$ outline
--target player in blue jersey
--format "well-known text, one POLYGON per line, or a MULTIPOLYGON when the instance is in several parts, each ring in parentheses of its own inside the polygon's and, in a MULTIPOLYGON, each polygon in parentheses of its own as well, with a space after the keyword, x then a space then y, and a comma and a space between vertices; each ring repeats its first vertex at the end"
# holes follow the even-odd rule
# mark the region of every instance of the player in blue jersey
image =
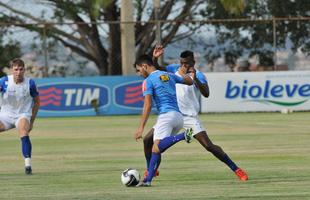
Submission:
POLYGON ((136 186, 150 186, 158 163, 158 159, 164 151, 176 143, 182 140, 191 141, 192 131, 190 128, 183 133, 171 136, 172 133, 177 133, 183 126, 183 119, 178 107, 175 86, 177 83, 190 85, 193 83, 191 78, 184 73, 179 76, 169 73, 157 70, 153 64, 151 56, 143 55, 136 60, 134 67, 135 66, 137 73, 145 78, 142 86, 144 99, 144 103, 141 122, 134 136, 136 140, 141 139, 146 124, 151 111, 152 103, 152 99, 154 99, 159 114, 154 128, 153 144, 151 150, 151 157, 147 158, 149 163, 148 170, 148 175, 136 186))
POLYGON ((10 68, 12 75, 2 77, 0 80, 1 103, 0 118, 0 132, 2 132, 16 127, 18 131, 22 146, 22 153, 24 158, 25 166, 25 174, 29 175, 32 174, 31 160, 32 146, 29 136, 29 132, 32 130, 33 126, 40 104, 39 94, 34 81, 24 76, 25 71, 25 67, 24 63, 21 59, 17 58, 10 61, 10 68))
MULTIPOLYGON (((201 94, 205 97, 209 97, 209 88, 207 80, 204 74, 194 68, 195 63, 193 51, 185 51, 181 53, 180 58, 180 64, 171 64, 166 67, 162 67, 158 66, 156 59, 163 53, 163 48, 160 46, 154 50, 153 55, 153 60, 156 64, 155 65, 162 70, 169 72, 174 73, 179 76, 180 73, 191 73, 194 81, 193 85, 189 86, 178 84, 176 86, 177 97, 178 105, 180 110, 183 115, 184 123, 184 128, 193 128, 193 135, 205 149, 213 154, 217 158, 226 164, 237 176, 242 182, 248 180, 248 176, 245 171, 238 167, 223 150, 220 146, 213 144, 208 136, 206 131, 203 125, 198 118, 198 114, 200 109, 199 100, 201 94)), ((145 156, 149 157, 152 145, 153 129, 144 137, 144 146, 145 156)), ((159 160, 160 163, 160 157, 159 160)))

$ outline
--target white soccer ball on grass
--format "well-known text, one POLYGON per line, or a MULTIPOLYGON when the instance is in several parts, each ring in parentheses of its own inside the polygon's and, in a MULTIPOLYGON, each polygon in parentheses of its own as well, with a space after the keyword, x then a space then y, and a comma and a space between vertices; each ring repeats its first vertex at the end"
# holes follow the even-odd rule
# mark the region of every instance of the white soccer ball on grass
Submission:
POLYGON ((130 168, 129 168, 125 170, 124 170, 121 175, 121 180, 122 184, 128 187, 132 186, 136 186, 139 183, 140 179, 140 175, 138 171, 138 170, 130 168))

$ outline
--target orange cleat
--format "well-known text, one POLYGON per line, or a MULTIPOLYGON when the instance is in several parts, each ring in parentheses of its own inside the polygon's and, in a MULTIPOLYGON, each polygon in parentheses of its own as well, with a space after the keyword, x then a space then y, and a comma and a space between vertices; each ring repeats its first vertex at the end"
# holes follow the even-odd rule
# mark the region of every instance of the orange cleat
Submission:
MULTIPOLYGON (((148 175, 148 171, 146 170, 145 170, 144 174, 144 178, 145 180, 148 175)), ((157 169, 156 172, 154 176, 155 177, 159 176, 159 171, 157 169)))
POLYGON ((242 181, 247 181, 248 180, 248 176, 245 171, 244 171, 240 168, 238 168, 235 172, 236 176, 238 176, 238 178, 242 181))

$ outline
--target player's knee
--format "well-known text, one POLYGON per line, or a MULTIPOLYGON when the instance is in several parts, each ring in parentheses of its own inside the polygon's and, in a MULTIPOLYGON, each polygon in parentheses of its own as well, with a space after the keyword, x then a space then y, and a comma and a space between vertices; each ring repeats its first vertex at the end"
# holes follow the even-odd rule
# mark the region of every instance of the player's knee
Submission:
POLYGON ((203 143, 202 143, 204 147, 207 151, 212 152, 215 150, 215 145, 213 143, 205 142, 203 143))
POLYGON ((158 147, 158 143, 154 143, 152 149, 152 153, 161 153, 158 147))
POLYGON ((146 135, 143 139, 144 144, 151 144, 152 146, 153 141, 153 137, 149 135, 146 135))
POLYGON ((214 148, 214 145, 206 145, 205 148, 207 151, 212 152, 213 152, 214 148))
POLYGON ((21 137, 28 136, 29 135, 29 131, 25 130, 20 130, 19 133, 20 138, 21 137))
POLYGON ((149 133, 145 135, 143 139, 144 144, 148 144, 152 145, 153 143, 153 134, 154 130, 152 129, 148 132, 149 133))
POLYGON ((0 132, 2 132, 6 130, 6 129, 3 123, 0 122, 0 132))

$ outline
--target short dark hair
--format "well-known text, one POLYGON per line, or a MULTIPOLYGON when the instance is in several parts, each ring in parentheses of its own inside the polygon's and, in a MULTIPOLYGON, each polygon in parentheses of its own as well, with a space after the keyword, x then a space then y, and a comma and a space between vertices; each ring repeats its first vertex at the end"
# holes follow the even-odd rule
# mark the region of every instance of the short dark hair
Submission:
POLYGON ((20 66, 25 67, 24 61, 23 60, 19 58, 16 58, 12 60, 11 59, 10 63, 9 63, 11 68, 14 66, 20 66))
POLYGON ((190 57, 194 59, 194 53, 192 51, 186 50, 187 51, 183 51, 180 55, 181 58, 186 58, 190 57))
POLYGON ((136 67, 136 65, 146 64, 152 66, 153 66, 153 62, 152 57, 146 54, 139 56, 136 60, 134 64, 134 67, 136 67))

